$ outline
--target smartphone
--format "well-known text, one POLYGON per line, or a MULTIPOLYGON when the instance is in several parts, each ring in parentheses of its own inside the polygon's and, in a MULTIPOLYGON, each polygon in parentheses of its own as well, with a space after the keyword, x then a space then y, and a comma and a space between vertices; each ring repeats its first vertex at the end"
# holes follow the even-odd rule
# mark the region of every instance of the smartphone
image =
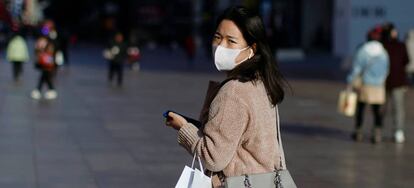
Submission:
POLYGON ((163 113, 163 117, 168 118, 169 116, 168 117, 169 112, 172 112, 177 114, 181 116, 185 119, 186 119, 187 122, 191 123, 197 127, 198 128, 202 127, 201 126, 201 122, 194 119, 188 117, 176 112, 171 110, 168 110, 163 113))

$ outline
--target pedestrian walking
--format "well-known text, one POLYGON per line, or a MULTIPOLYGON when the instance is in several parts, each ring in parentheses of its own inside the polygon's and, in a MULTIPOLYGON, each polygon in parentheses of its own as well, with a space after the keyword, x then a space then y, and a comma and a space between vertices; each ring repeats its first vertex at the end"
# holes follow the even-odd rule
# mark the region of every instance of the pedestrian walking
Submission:
POLYGON ((26 40, 25 40, 18 30, 13 35, 7 47, 7 60, 11 63, 13 68, 12 73, 13 71, 13 78, 15 82, 19 82, 23 71, 23 64, 28 61, 30 59, 26 40))
POLYGON ((130 69, 134 71, 138 71, 140 70, 141 52, 139 46, 139 42, 135 32, 131 32, 129 37, 128 44, 127 55, 128 53, 128 62, 130 69))
POLYGON ((109 83, 112 83, 114 77, 117 76, 117 82, 118 86, 122 86, 123 80, 123 70, 124 62, 126 61, 127 57, 127 46, 125 42, 124 41, 124 37, 122 33, 121 32, 117 32, 114 37, 110 42, 109 46, 104 51, 104 56, 109 62, 109 66, 108 77, 109 83))
MULTIPOLYGON (((214 37, 212 43, 214 63, 218 70, 226 73, 227 78, 216 87, 218 91, 206 97, 206 101, 201 115, 199 124, 193 122, 189 119, 174 112, 166 112, 166 125, 178 130, 178 143, 191 153, 199 156, 209 171, 205 174, 213 173, 212 179, 213 187, 230 186, 230 178, 240 177, 243 181, 245 176, 261 173, 268 173, 286 168, 284 159, 283 148, 277 138, 280 133, 276 125, 279 120, 277 109, 284 97, 284 87, 285 83, 275 61, 269 46, 262 20, 259 16, 242 7, 230 7, 218 18, 214 37)), ((275 180, 274 176, 271 181, 275 180)))
MULTIPOLYGON (((42 27, 41 32, 42 35, 48 37, 49 41, 53 44, 54 52, 53 52, 55 60, 55 63, 60 66, 62 66, 65 62, 66 57, 62 50, 62 43, 64 39, 62 37, 58 31, 55 24, 56 23, 52 20, 49 19, 45 21, 42 27)), ((56 74, 57 72, 53 73, 56 74)))
POLYGON ((49 90, 44 94, 45 99, 54 99, 58 96, 54 86, 53 79, 55 70, 57 66, 55 61, 54 54, 55 50, 54 45, 47 37, 42 36, 37 40, 35 50, 36 58, 35 67, 41 72, 38 83, 37 88, 31 92, 31 97, 34 99, 39 99, 43 96, 41 92, 44 84, 47 84, 49 90))
POLYGON ((393 23, 389 23, 384 25, 384 35, 383 44, 385 49, 386 49, 390 59, 389 74, 386 81, 386 88, 387 104, 385 110, 389 106, 391 106, 391 113, 393 121, 394 137, 394 141, 397 143, 403 143, 405 140, 404 130, 405 122, 405 93, 406 93, 408 84, 409 84, 406 72, 406 68, 409 62, 409 58, 408 56, 407 49, 404 43, 398 40, 398 32, 393 23))
POLYGON ((187 66, 189 69, 193 69, 194 68, 195 60, 196 50, 196 46, 194 36, 190 34, 186 38, 185 36, 184 44, 185 50, 187 57, 187 66))
POLYGON ((413 29, 409 31, 408 34, 406 41, 406 45, 408 53, 409 59, 409 63, 407 66, 407 71, 410 79, 410 83, 411 85, 414 84, 414 29, 413 29))
POLYGON ((351 137, 356 141, 362 141, 363 137, 362 127, 363 123, 364 109, 366 105, 371 106, 374 117, 374 125, 372 132, 371 141, 374 143, 378 143, 382 141, 383 115, 381 111, 381 107, 385 102, 385 81, 388 74, 389 58, 387 53, 380 41, 382 36, 382 27, 376 27, 370 31, 367 36, 367 40, 358 50, 353 61, 353 66, 347 78, 349 90, 353 89, 357 90, 358 98, 355 120, 355 129, 351 137))

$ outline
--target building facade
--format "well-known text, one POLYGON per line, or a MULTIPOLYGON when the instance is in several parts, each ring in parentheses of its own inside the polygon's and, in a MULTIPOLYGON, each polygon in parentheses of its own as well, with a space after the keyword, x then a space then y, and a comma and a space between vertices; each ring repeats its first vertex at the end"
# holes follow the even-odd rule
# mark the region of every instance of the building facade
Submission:
POLYGON ((406 35, 410 29, 414 28, 414 1, 410 0, 395 0, 391 1, 387 0, 335 0, 334 7, 333 32, 333 54, 342 57, 351 55, 356 49, 358 45, 366 40, 366 34, 368 30, 378 24, 381 24, 385 22, 393 22, 399 31, 401 40, 405 40, 406 35))
POLYGON ((405 40, 407 34, 410 29, 414 28, 414 10, 414 1, 410 0, 306 0, 261 0, 257 5, 264 18, 270 18, 267 24, 279 49, 297 49, 307 53, 318 52, 322 52, 334 55, 340 57, 346 57, 352 55, 356 49, 358 45, 366 40, 366 34, 369 29, 379 24, 387 22, 393 22, 399 31, 401 40, 405 40), (271 1, 271 11, 263 11, 265 7, 271 1))

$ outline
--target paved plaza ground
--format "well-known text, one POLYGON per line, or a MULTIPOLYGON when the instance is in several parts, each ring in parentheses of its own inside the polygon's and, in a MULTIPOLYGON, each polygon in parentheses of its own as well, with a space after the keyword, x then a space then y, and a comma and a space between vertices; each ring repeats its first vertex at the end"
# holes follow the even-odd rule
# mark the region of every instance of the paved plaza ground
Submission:
MULTIPOLYGON (((105 62, 100 58, 101 49, 84 46, 72 49, 71 67, 59 70, 56 82, 59 95, 56 100, 32 100, 29 96, 30 92, 35 86, 39 75, 30 63, 25 65, 24 76, 21 83, 16 84, 11 81, 11 66, 4 61, 0 63, 0 188, 168 188, 174 186, 184 166, 191 162, 191 156, 177 144, 176 131, 164 126, 162 114, 165 110, 170 109, 191 116, 197 117, 203 101, 208 80, 221 80, 224 76, 215 72, 213 66, 203 61, 197 62, 189 69, 181 52, 169 52, 165 50, 147 51, 142 60, 142 71, 136 72, 126 69, 124 86, 120 88, 107 83, 105 62)), ((407 94, 407 142, 403 144, 394 144, 391 139, 391 119, 387 117, 385 127, 385 141, 375 146, 369 142, 369 135, 372 124, 372 114, 367 110, 364 129, 366 137, 362 143, 354 143, 349 136, 353 126, 353 120, 336 113, 337 93, 345 87, 339 62, 322 57, 314 57, 301 62, 282 62, 281 68, 292 88, 287 94, 284 102, 280 106, 282 129, 282 135, 288 166, 299 188, 407 188, 414 187, 414 138, 412 134, 414 130, 414 93, 411 89, 407 94)))

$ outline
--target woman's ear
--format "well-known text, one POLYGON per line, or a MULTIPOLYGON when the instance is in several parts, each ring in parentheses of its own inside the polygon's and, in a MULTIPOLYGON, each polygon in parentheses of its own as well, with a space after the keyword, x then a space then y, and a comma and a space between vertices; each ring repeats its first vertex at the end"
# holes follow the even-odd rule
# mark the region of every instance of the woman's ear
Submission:
POLYGON ((255 44, 254 42, 251 46, 254 54, 256 54, 257 48, 256 42, 255 44))

